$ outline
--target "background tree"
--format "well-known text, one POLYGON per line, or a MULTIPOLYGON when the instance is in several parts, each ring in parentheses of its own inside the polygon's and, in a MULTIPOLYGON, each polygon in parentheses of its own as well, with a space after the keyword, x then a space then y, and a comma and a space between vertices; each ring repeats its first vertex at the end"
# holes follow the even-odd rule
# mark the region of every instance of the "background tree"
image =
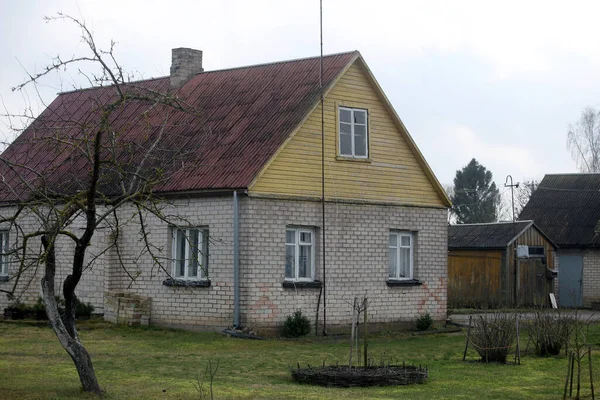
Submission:
MULTIPOLYGON (((5 206, 0 211, 0 225, 14 234, 14 245, 2 253, 15 261, 17 271, 11 271, 12 290, 4 290, 13 299, 23 287, 23 280, 29 279, 27 286, 43 271, 41 281, 42 297, 50 323, 60 343, 74 362, 84 391, 101 393, 90 356, 79 337, 75 319, 77 299, 75 292, 87 269, 95 258, 113 248, 120 254, 119 237, 123 224, 134 222, 139 228, 140 238, 145 244, 145 254, 151 256, 155 264, 169 275, 159 249, 150 242, 145 220, 150 215, 176 226, 186 222, 164 212, 169 203, 153 195, 153 188, 168 179, 170 173, 195 164, 193 146, 186 142, 185 149, 176 147, 164 134, 166 128, 187 123, 198 117, 192 109, 171 93, 158 92, 147 84, 135 85, 115 60, 112 42, 108 51, 98 48, 91 33, 83 22, 60 13, 55 19, 71 22, 80 28, 86 53, 65 60, 57 56, 41 73, 30 74, 28 80, 12 90, 22 90, 30 86, 37 90, 45 77, 56 72, 63 74, 72 71, 82 74, 91 86, 104 88, 98 91, 81 92, 91 110, 87 115, 67 120, 50 106, 39 116, 32 115, 31 108, 23 115, 7 114, 9 121, 26 119, 25 133, 0 155, 0 197, 5 206), (63 275, 56 257, 67 257, 57 251, 57 243, 70 241, 74 250, 71 261, 67 261, 68 272, 63 275), (61 291, 65 301, 64 314, 58 313, 56 278, 65 275, 61 291), (103 238, 110 238, 106 245, 92 253, 92 239, 100 228, 103 238), (126 133, 135 126, 145 130, 144 142, 130 139, 126 133), (68 156, 59 163, 50 162, 40 169, 38 165, 48 151, 55 157, 68 156), (135 110, 125 123, 119 123, 119 114, 135 110)), ((133 281, 136 277, 119 256, 120 265, 133 281)))
POLYGON ((454 193, 451 199, 453 204, 452 211, 456 216, 456 223, 477 223, 492 222, 496 221, 497 213, 497 207, 500 200, 499 191, 492 179, 492 173, 479 163, 473 158, 466 166, 456 172, 454 180, 454 193))
POLYGON ((515 191, 515 213, 517 217, 526 205, 533 194, 537 189, 540 183, 540 180, 531 180, 527 181, 524 181, 520 183, 518 188, 515 191))
MULTIPOLYGON (((499 194, 496 204, 496 221, 512 221, 513 216, 512 213, 512 200, 510 197, 510 190, 505 190, 504 192, 499 194)), ((516 219, 516 213, 515 216, 516 219)))
POLYGON ((580 172, 600 172, 600 112, 590 107, 586 107, 582 112, 579 120, 569 126, 567 137, 567 148, 571 151, 571 155, 577 166, 580 172))

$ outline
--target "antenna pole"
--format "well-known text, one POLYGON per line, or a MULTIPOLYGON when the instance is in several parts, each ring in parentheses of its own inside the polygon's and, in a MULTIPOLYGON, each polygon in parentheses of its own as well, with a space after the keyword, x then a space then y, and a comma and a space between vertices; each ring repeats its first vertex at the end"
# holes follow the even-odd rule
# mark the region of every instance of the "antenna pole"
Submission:
MULTIPOLYGON (((513 256, 514 282, 514 302, 515 308, 518 304, 518 291, 519 287, 518 276, 518 259, 516 254, 518 241, 516 238, 513 243, 513 251, 512 258, 513 256)), ((515 218, 514 197, 514 187, 519 187, 519 183, 514 184, 513 179, 511 175, 507 175, 505 182, 505 187, 510 187, 511 191, 512 213, 513 239, 516 235, 516 222, 515 218), (508 183, 510 177, 510 185, 508 183)))
POLYGON ((319 80, 320 89, 321 111, 321 166, 322 194, 321 198, 322 212, 322 256, 323 278, 322 282, 323 294, 323 336, 327 336, 326 327, 327 320, 326 315, 327 310, 326 303, 326 224, 325 201, 325 145, 324 122, 324 103, 323 80, 323 0, 320 0, 320 57, 319 80))

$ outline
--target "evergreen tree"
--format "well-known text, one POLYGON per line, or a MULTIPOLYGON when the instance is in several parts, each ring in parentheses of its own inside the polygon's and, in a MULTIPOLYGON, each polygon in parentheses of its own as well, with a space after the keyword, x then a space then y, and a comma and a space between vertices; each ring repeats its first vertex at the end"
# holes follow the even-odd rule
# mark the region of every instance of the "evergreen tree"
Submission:
POLYGON ((500 199, 499 191, 492 179, 492 173, 479 163, 473 158, 468 165, 457 171, 454 180, 454 192, 451 198, 453 204, 452 211, 456 217, 456 222, 460 224, 469 223, 476 223, 495 222, 497 217, 497 205, 500 199))

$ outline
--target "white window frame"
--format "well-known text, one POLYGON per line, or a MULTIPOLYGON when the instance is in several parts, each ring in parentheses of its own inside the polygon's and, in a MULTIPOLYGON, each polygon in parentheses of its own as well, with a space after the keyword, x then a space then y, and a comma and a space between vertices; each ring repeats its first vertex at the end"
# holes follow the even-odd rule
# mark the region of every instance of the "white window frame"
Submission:
POLYGON ((348 157, 362 159, 369 159, 369 140, 368 117, 368 109, 355 108, 339 106, 338 109, 338 143, 339 155, 343 157, 348 157), (364 122, 365 130, 365 155, 356 155, 355 140, 355 125, 362 125, 354 122, 354 112, 363 112, 365 115, 365 124, 364 122), (346 154, 342 153, 341 136, 342 134, 341 129, 341 124, 350 124, 351 128, 351 154, 346 154), (351 112, 351 123, 341 121, 341 110, 345 110, 351 112))
POLYGON ((390 231, 388 238, 388 276, 389 280, 410 280, 414 279, 414 258, 415 236, 414 232, 402 231, 390 231), (400 250, 401 248, 410 249, 410 254, 409 277, 400 277, 400 259, 401 261, 400 250), (389 269, 389 265, 390 249, 396 248, 396 270, 393 276, 390 273, 389 269), (410 237, 410 246, 401 246, 401 237, 410 237), (389 237, 396 236, 396 246, 391 246, 389 242, 389 237))
POLYGON ((205 227, 194 227, 182 228, 172 227, 172 278, 179 280, 199 281, 208 279, 208 229, 205 227), (197 255, 198 265, 197 276, 189 276, 189 263, 191 259, 190 255, 191 245, 192 245, 188 239, 191 237, 191 231, 198 231, 197 255), (185 260, 184 269, 184 276, 178 275, 178 268, 177 249, 178 251, 177 234, 178 230, 184 232, 183 238, 186 242, 184 260, 185 260))
POLYGON ((8 253, 9 241, 9 232, 3 229, 0 233, 0 276, 8 276, 8 271, 9 257, 8 253))
POLYGON ((312 282, 315 278, 315 230, 311 228, 301 227, 286 227, 286 239, 285 237, 286 255, 287 253, 287 246, 295 246, 295 257, 293 269, 293 277, 289 277, 285 276, 285 269, 284 272, 284 278, 286 281, 299 282, 312 282), (310 245, 311 253, 310 273, 310 277, 299 277, 299 267, 300 247, 310 245), (310 233, 311 237, 311 242, 300 242, 301 233, 310 233), (295 238, 295 243, 287 243, 287 232, 294 232, 295 238))

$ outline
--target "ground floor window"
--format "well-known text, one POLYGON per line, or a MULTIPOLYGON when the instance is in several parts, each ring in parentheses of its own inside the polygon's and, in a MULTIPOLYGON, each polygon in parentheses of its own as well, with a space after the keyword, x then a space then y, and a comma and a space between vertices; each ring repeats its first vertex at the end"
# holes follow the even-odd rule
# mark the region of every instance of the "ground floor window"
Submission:
POLYGON ((286 228, 286 254, 285 279, 295 281, 310 281, 314 280, 315 272, 315 261, 314 230, 309 228, 293 227, 286 228))
POLYGON ((208 278, 208 229, 204 228, 173 228, 173 252, 172 256, 173 264, 173 275, 176 279, 199 280, 208 278))
POLYGON ((413 271, 414 238, 414 234, 410 232, 391 231, 389 235, 389 279, 396 280, 413 279, 413 271))
POLYGON ((8 231, 0 231, 0 276, 4 276, 8 275, 8 262, 9 258, 8 253, 8 247, 9 243, 8 236, 8 231))

